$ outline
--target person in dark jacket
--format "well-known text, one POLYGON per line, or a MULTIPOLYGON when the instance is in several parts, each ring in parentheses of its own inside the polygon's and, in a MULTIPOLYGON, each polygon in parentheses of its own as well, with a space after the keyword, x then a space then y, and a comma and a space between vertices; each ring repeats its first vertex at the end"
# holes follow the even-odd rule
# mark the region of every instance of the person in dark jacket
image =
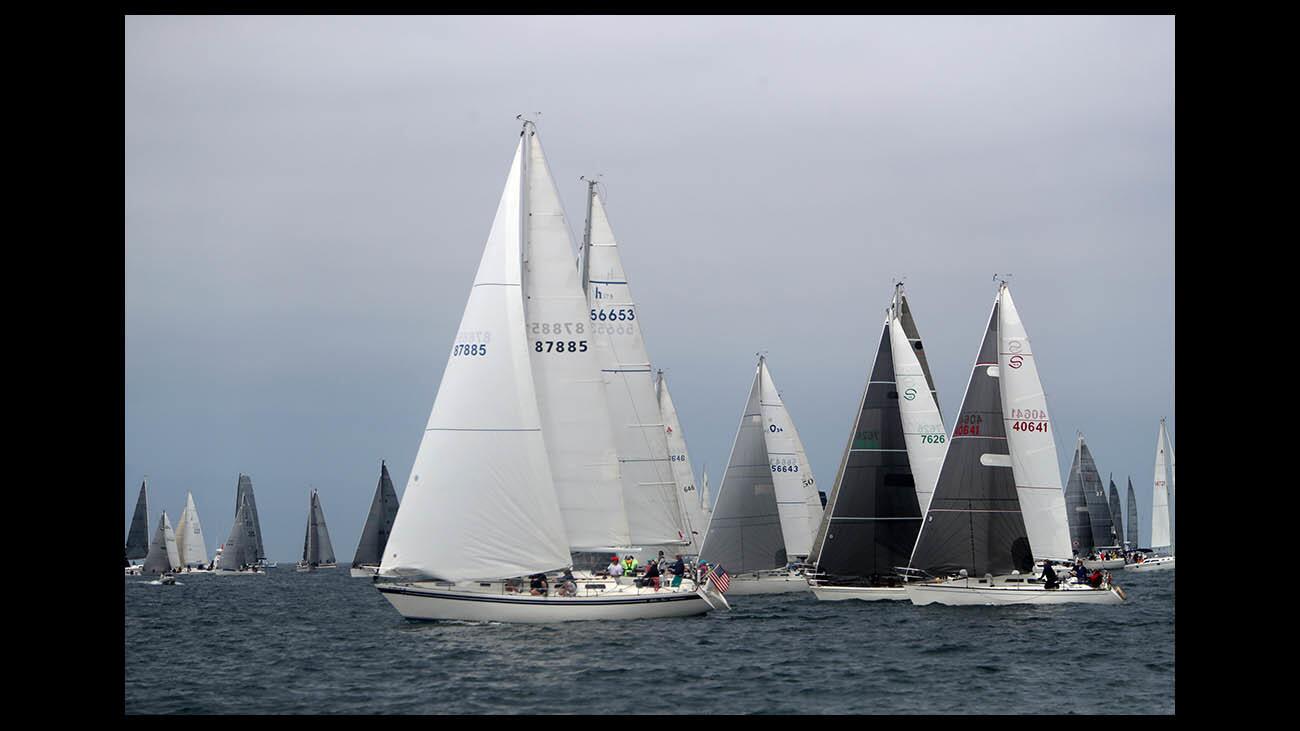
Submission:
POLYGON ((670 569, 674 576, 671 585, 675 587, 680 585, 681 581, 685 574, 685 562, 680 554, 676 554, 675 558, 675 562, 671 565, 670 569))
POLYGON ((1055 589, 1060 584, 1051 565, 1049 560, 1044 560, 1042 568, 1042 579, 1046 589, 1055 589))
POLYGON ((653 586, 657 592, 660 587, 660 575, 657 562, 653 561, 648 561, 646 565, 644 578, 645 582, 653 586))

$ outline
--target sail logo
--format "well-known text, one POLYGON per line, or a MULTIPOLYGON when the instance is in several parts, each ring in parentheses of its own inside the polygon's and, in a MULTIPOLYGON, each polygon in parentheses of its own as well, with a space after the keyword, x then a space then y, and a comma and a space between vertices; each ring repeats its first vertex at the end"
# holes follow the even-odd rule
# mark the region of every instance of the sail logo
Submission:
POLYGON ((771 424, 769 427, 769 431, 773 433, 780 433, 784 431, 782 428, 775 424, 771 424))
POLYGON ((1023 364, 1023 356, 1016 354, 1018 355, 1014 355, 1009 359, 1008 364, 1011 368, 1016 369, 1020 368, 1023 364))
POLYGON ((909 388, 904 391, 904 398, 909 401, 914 400, 917 393, 915 388, 909 388))

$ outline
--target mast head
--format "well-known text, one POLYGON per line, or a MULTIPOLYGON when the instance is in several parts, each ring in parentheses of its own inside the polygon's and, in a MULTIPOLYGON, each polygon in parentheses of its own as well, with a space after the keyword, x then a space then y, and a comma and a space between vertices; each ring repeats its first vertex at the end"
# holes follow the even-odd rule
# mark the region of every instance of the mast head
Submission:
MULTIPOLYGON (((531 125, 533 129, 532 135, 536 133, 536 125, 535 120, 531 119, 525 118, 523 114, 516 115, 516 119, 522 121, 521 137, 528 129, 531 125)), ((542 113, 540 112, 534 112, 535 117, 540 117, 542 113)))

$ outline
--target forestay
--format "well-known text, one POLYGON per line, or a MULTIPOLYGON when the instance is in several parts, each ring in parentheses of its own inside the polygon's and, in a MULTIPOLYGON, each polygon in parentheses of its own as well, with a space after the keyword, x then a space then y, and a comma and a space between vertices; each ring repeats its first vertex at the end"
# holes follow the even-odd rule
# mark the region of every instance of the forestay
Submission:
POLYGON ((568 542, 543 437, 530 360, 534 338, 526 329, 521 271, 523 170, 528 137, 522 136, 516 151, 473 284, 385 552, 379 573, 412 577, 431 576, 445 580, 502 579, 561 568, 570 563, 568 542))
POLYGON ((584 243, 582 261, 583 286, 586 292, 588 325, 607 396, 609 423, 613 428, 629 536, 628 543, 640 546, 684 546, 689 532, 678 499, 678 484, 671 461, 670 449, 643 337, 643 318, 631 294, 618 247, 603 204, 593 184, 588 186, 588 240, 584 243))
POLYGON ((1005 427, 1024 524, 1035 558, 1067 559, 1072 556, 1059 470, 1059 463, 1046 400, 1028 335, 1012 300, 1008 287, 1003 282, 999 289, 999 345, 997 357, 1001 382, 1005 427))

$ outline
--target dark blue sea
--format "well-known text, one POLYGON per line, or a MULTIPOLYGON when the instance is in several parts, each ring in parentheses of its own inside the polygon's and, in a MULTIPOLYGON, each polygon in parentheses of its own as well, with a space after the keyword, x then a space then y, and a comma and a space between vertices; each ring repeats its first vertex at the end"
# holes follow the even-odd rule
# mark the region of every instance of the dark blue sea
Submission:
POLYGON ((1051 697, 1060 713, 1170 714, 1174 711, 1174 572, 1115 575, 1129 597, 1122 606, 1003 607, 916 607, 907 602, 818 602, 811 593, 733 598, 733 611, 679 619, 534 625, 415 623, 403 619, 366 579, 350 578, 346 568, 304 575, 283 564, 264 577, 181 576, 177 586, 151 586, 147 577, 125 577, 125 709, 128 714, 484 714, 489 713, 1040 714, 1051 697), (185 677, 181 686, 159 680, 185 677))

